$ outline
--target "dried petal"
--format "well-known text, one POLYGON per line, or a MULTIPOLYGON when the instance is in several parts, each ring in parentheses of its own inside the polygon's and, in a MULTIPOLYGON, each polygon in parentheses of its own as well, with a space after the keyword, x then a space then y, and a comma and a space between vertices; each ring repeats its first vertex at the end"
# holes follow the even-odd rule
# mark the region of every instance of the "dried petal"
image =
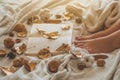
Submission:
POLYGON ((62 51, 69 52, 70 51, 70 47, 69 44, 64 44, 64 42, 61 46, 56 49, 56 51, 62 51))
POLYGON ((23 43, 21 46, 17 47, 15 47, 15 52, 18 54, 22 54, 26 49, 26 45, 23 43))
POLYGON ((69 30, 70 28, 70 26, 62 26, 62 30, 69 30))
POLYGON ((32 62, 30 63, 26 63, 24 66, 26 70, 30 72, 34 70, 36 65, 37 64, 32 62))
POLYGON ((13 70, 13 67, 8 68, 6 67, 0 66, 1 71, 6 75, 10 75, 14 73, 17 69, 14 68, 13 70))
POLYGON ((36 19, 32 22, 35 23, 43 23, 43 21, 39 19, 36 19))
POLYGON ((23 38, 27 36, 27 32, 26 31, 24 32, 17 32, 17 37, 22 37, 23 38))
POLYGON ((42 36, 46 38, 49 39, 57 39, 60 35, 58 31, 53 31, 55 32, 46 33, 42 36))
POLYGON ((43 36, 45 32, 45 31, 39 28, 37 28, 38 33, 39 31, 40 36, 43 36))
POLYGON ((74 16, 74 14, 67 12, 65 12, 64 15, 66 17, 63 17, 67 20, 69 20, 73 18, 74 16))

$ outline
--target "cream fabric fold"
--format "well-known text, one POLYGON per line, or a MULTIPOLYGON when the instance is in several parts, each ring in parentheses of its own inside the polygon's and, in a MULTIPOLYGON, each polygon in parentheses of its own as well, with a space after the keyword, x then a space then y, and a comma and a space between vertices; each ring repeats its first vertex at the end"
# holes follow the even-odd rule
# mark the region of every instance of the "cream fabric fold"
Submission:
MULTIPOLYGON (((86 29, 88 33, 94 33, 102 30, 111 26, 114 22, 120 18, 120 6, 119 1, 115 0, 87 0, 86 3, 81 4, 79 1, 76 1, 70 4, 68 4, 68 6, 66 8, 67 11, 72 12, 76 15, 80 17, 81 17, 82 23, 82 27, 80 28, 84 28, 86 29)), ((84 35, 84 30, 83 33, 84 35)))

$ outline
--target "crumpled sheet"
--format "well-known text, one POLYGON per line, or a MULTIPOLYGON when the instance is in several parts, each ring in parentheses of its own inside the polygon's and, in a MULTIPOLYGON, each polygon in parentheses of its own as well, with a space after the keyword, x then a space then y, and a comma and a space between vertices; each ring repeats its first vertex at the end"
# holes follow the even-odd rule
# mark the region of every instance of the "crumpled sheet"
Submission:
POLYGON ((82 22, 81 27, 82 25, 81 30, 82 32, 83 30, 82 34, 89 34, 97 32, 105 29, 108 28, 117 21, 120 17, 120 1, 118 0, 85 0, 85 2, 83 3, 79 3, 79 1, 75 1, 70 4, 66 7, 66 10, 69 12, 71 12, 75 14, 80 17, 81 17, 82 22))
MULTIPOLYGON (((0 80, 119 80, 120 78, 120 69, 119 71, 120 63, 120 50, 118 49, 108 54, 109 57, 106 61, 107 64, 106 64, 105 68, 100 68, 95 65, 92 68, 88 68, 82 71, 78 70, 77 66, 76 66, 79 61, 77 60, 73 60, 71 59, 72 55, 70 54, 60 55, 44 60, 36 59, 38 58, 28 57, 23 55, 24 58, 31 60, 29 61, 34 61, 38 63, 34 71, 30 72, 28 72, 22 67, 16 72, 13 75, 7 76, 2 75, 1 71, 0 74, 0 80), (57 73, 50 73, 47 68, 47 65, 49 61, 53 60, 54 59, 60 59, 62 62, 57 73)), ((26 23, 25 21, 32 15, 38 14, 41 8, 48 8, 51 10, 58 10, 58 12, 63 9, 64 10, 67 5, 70 5, 74 3, 74 1, 76 2, 76 0, 73 1, 74 0, 36 0, 30 1, 32 0, 26 0, 25 2, 21 3, 17 3, 17 1, 12 3, 13 2, 5 2, 2 0, 3 2, 0 2, 0 13, 3 13, 1 14, 0 15, 0 33, 6 33, 12 30, 14 27, 16 23, 22 22, 26 23), (59 11, 58 9, 59 7, 59 11)), ((102 9, 100 10, 108 9, 110 9, 105 7, 107 6, 111 7, 110 5, 114 3, 115 4, 117 4, 116 1, 110 0, 88 0, 90 1, 86 0, 88 4, 93 4, 92 2, 94 1, 98 1, 97 3, 101 4, 98 2, 101 1, 103 1, 107 3, 102 3, 102 9)), ((0 58, 0 65, 7 66, 12 65, 12 60, 10 60, 7 58, 0 58)), ((103 21, 100 18, 100 21, 96 19, 95 16, 99 16, 97 14, 93 16, 95 19, 92 19, 93 21, 97 20, 96 21, 99 23, 101 21, 105 23, 106 20, 106 25, 110 25, 108 24, 107 24, 111 18, 110 15, 103 15, 108 17, 103 21)), ((2 42, 3 42, 4 37, 3 35, 0 39, 0 48, 3 48, 2 42)), ((87 54, 89 53, 84 50, 81 49, 79 50, 83 53, 87 54)), ((101 23, 98 27, 97 31, 99 31, 100 25, 102 25, 103 23, 101 23)), ((94 9, 92 8, 89 8, 92 10, 93 9, 93 13, 90 14, 92 14, 94 13, 94 9)), ((85 19, 88 19, 89 15, 88 14, 88 18, 87 15, 85 19)), ((78 0, 80 1, 84 3, 84 1, 82 0, 78 0)), ((85 28, 85 32, 86 31, 89 29, 85 28)), ((94 7, 94 8, 98 8, 99 7, 94 7)), ((116 10, 117 8, 113 9, 116 10)), ((88 13, 84 14, 86 15, 88 13)), ((85 24, 84 21, 83 24, 85 24)), ((90 24, 89 28, 91 26, 90 24)), ((30 28, 29 25, 28 28, 30 28)), ((86 12, 90 12, 88 11, 87 11, 86 12)), ((112 14, 111 15, 113 18, 112 14)), ((116 17, 115 20, 117 19, 116 17)), ((97 19, 99 19, 98 17, 97 19)), ((94 23, 95 26, 95 22, 94 23)), ((19 55, 18 57, 20 57, 19 55)))

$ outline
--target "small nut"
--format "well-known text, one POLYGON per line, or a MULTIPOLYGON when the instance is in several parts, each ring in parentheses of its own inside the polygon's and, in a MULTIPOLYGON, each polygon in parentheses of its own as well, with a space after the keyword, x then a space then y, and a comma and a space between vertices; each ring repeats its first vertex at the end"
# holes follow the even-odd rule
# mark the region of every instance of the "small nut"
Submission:
POLYGON ((28 63, 28 60, 23 58, 18 59, 21 61, 22 65, 24 65, 28 63))
POLYGON ((21 67, 22 66, 22 62, 18 59, 13 61, 13 66, 16 67, 21 67))
POLYGON ((6 55, 6 51, 1 49, 0 50, 0 57, 4 57, 6 55))
POLYGON ((54 73, 57 72, 59 67, 61 63, 60 60, 53 60, 48 63, 48 67, 49 71, 54 73))
POLYGON ((56 19, 58 19, 62 17, 62 15, 58 14, 55 15, 56 19))
POLYGON ((97 66, 100 67, 104 67, 105 65, 105 60, 103 59, 98 59, 97 62, 97 66))
POLYGON ((86 69, 86 65, 83 63, 78 63, 77 65, 79 70, 84 70, 85 67, 86 69))
POLYGON ((31 16, 29 19, 28 17, 27 24, 32 24, 33 20, 31 16))
POLYGON ((14 37, 14 33, 12 32, 10 32, 9 35, 10 37, 14 37))
POLYGON ((16 39, 15 41, 16 43, 20 43, 21 41, 21 39, 16 39))
POLYGON ((12 52, 9 52, 7 55, 8 58, 10 59, 14 59, 16 57, 16 53, 12 52))
POLYGON ((13 39, 11 38, 7 38, 5 39, 4 40, 4 46, 7 48, 12 48, 13 47, 15 43, 13 39))

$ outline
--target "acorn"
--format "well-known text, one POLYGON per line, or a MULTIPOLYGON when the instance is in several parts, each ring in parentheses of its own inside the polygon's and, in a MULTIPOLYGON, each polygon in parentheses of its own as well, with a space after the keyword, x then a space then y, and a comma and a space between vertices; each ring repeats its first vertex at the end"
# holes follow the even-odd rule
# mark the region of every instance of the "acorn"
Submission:
POLYGON ((98 59, 97 62, 97 66, 100 67, 104 67, 105 65, 105 60, 103 59, 98 59))
POLYGON ((15 43, 13 39, 11 38, 7 38, 5 39, 4 40, 4 46, 7 48, 12 48, 13 47, 15 43))

